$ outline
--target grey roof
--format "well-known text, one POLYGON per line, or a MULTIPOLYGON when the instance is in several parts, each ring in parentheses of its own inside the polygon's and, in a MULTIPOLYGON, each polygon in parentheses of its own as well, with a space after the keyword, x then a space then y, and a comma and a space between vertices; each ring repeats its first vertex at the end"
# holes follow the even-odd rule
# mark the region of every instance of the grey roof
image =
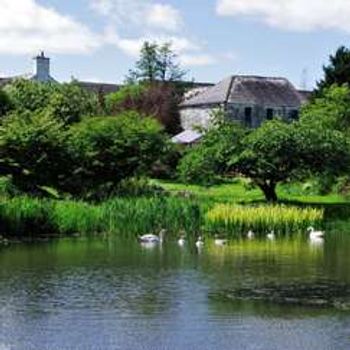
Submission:
POLYGON ((186 130, 173 137, 172 140, 174 143, 181 144, 190 144, 194 143, 198 141, 202 138, 202 134, 196 131, 190 130, 186 130))
POLYGON ((304 90, 298 90, 298 92, 301 97, 303 103, 305 103, 311 100, 313 92, 312 91, 304 90))
POLYGON ((223 80, 213 87, 207 89, 201 93, 183 102, 180 107, 187 107, 205 105, 215 105, 227 103, 237 103, 269 106, 290 107, 299 107, 303 100, 302 97, 294 87, 287 79, 282 78, 251 76, 232 76, 223 80))
POLYGON ((107 83, 87 82, 81 81, 77 81, 77 83, 80 87, 89 91, 89 92, 96 93, 108 94, 111 93, 118 91, 122 86, 120 85, 107 83))

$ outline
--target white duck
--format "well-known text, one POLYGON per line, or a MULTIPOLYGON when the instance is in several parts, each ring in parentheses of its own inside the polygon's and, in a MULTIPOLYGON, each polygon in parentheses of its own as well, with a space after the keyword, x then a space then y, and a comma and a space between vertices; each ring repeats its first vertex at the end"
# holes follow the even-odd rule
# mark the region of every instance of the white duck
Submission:
POLYGON ((159 236, 152 234, 147 234, 140 237, 139 236, 139 241, 143 244, 162 244, 164 239, 165 233, 166 235, 166 230, 162 229, 159 234, 159 236))
POLYGON ((180 247, 181 247, 185 246, 186 242, 185 237, 185 235, 181 235, 177 242, 180 247))
POLYGON ((311 240, 318 240, 323 238, 325 234, 323 231, 316 231, 313 227, 309 227, 307 230, 307 231, 309 234, 310 241, 311 240))
POLYGON ((250 239, 254 239, 255 237, 255 233, 251 230, 249 230, 247 234, 247 238, 250 239))
POLYGON ((200 236, 199 236, 195 244, 197 248, 202 248, 204 245, 203 238, 200 236))
POLYGON ((228 241, 229 240, 220 238, 219 237, 217 234, 215 237, 214 244, 217 246, 222 246, 227 245, 228 241))
POLYGON ((271 232, 266 235, 268 236, 266 236, 268 240, 273 241, 276 239, 276 235, 275 235, 274 231, 271 231, 271 232))

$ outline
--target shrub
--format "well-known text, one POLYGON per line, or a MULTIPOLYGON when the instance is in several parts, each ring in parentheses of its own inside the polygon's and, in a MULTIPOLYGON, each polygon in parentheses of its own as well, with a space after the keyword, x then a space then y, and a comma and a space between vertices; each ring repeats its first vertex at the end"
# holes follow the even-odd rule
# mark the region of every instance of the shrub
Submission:
POLYGON ((90 116, 96 113, 98 109, 98 101, 97 96, 86 91, 79 87, 76 82, 62 84, 52 83, 43 83, 30 80, 18 79, 5 88, 11 103, 14 109, 17 113, 30 112, 40 113, 45 111, 50 113, 61 122, 68 124, 79 121, 84 116, 90 116))
POLYGON ((0 117, 1 117, 7 114, 13 107, 10 98, 6 92, 2 89, 0 87, 0 117))
POLYGON ((148 173, 153 163, 161 157, 166 143, 166 139, 160 127, 156 121, 150 118, 143 118, 134 111, 121 115, 117 118, 111 117, 89 118, 73 126, 70 130, 69 142, 70 151, 74 158, 76 165, 70 180, 69 192, 78 195, 82 195, 86 198, 102 199, 110 196, 116 192, 118 184, 124 179, 148 173))
POLYGON ((67 136, 65 126, 47 113, 32 113, 26 112, 11 115, 5 118, 0 129, 0 159, 1 163, 0 172, 4 175, 12 175, 13 185, 22 191, 38 194, 42 192, 40 188, 44 186, 50 187, 61 188, 70 171, 72 165, 66 144, 67 136))

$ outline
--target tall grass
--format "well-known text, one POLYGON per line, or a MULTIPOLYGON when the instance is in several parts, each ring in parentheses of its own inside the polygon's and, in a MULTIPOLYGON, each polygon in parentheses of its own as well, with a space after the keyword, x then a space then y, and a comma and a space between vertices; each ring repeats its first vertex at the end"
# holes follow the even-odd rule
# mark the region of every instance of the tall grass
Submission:
POLYGON ((266 231, 274 230, 277 233, 289 234, 304 230, 311 225, 318 226, 322 222, 324 214, 323 209, 303 208, 288 206, 277 205, 273 206, 244 207, 225 204, 218 204, 206 214, 206 228, 211 231, 224 232, 232 235, 245 233, 249 230, 253 230, 257 233, 266 233, 266 231))
POLYGON ((199 232, 201 225, 201 215, 199 207, 196 203, 182 199, 170 197, 160 198, 126 198, 114 199, 99 205, 94 205, 77 201, 61 201, 37 199, 29 197, 16 197, 9 199, 4 199, 0 205, 0 229, 3 234, 21 236, 31 236, 39 234, 67 234, 80 233, 84 234, 105 233, 114 233, 128 236, 138 235, 143 233, 156 232, 162 228, 166 229, 171 233, 177 233, 181 230, 191 233, 199 232))

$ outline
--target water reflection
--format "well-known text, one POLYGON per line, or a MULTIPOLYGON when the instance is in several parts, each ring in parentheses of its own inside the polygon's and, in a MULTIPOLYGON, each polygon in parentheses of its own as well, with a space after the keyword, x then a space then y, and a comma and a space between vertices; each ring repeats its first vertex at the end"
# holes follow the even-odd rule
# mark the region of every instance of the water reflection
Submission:
POLYGON ((216 293, 250 285, 309 283, 326 278, 343 283, 350 283, 350 235, 332 235, 319 245, 311 245, 307 239, 273 240, 244 240, 231 242, 224 246, 215 246, 214 241, 206 240, 203 248, 198 251, 192 241, 180 248, 176 242, 168 242, 161 247, 144 248, 134 241, 122 241, 110 238, 102 239, 66 239, 46 243, 10 246, 0 251, 0 350, 3 343, 11 349, 136 349, 295 349, 295 344, 299 343, 301 349, 344 349, 349 341, 350 317, 343 313, 339 314, 332 309, 317 310, 298 306, 282 305, 245 300, 228 302, 209 297, 216 293))

